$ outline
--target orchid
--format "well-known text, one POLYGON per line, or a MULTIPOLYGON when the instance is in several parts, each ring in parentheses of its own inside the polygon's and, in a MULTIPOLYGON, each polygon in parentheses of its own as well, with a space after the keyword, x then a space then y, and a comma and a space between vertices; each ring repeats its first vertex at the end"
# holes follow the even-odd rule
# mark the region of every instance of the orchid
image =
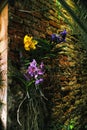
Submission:
POLYGON ((43 79, 41 77, 39 80, 38 78, 35 82, 35 85, 37 85, 41 83, 42 81, 43 83, 43 79))
POLYGON ((59 34, 52 34, 51 37, 51 42, 59 43, 64 42, 67 34, 67 31, 65 30, 63 31, 59 34))
POLYGON ((32 39, 34 38, 31 36, 31 37, 27 35, 25 35, 24 40, 24 47, 26 51, 30 51, 32 48, 33 50, 36 49, 37 41, 32 39))
POLYGON ((62 39, 64 42, 67 34, 67 31, 65 30, 59 34, 62 36, 62 39))
POLYGON ((42 61, 41 63, 38 67, 36 60, 34 58, 32 62, 30 62, 30 65, 29 65, 27 70, 25 74, 24 75, 27 80, 29 80, 29 81, 33 79, 34 81, 35 79, 35 85, 37 85, 41 83, 42 81, 43 83, 43 78, 42 77, 44 73, 44 65, 42 61))
POLYGON ((60 36, 56 34, 52 34, 51 37, 51 41, 59 43, 60 41, 60 36))
POLYGON ((32 77, 36 75, 37 69, 37 65, 36 67, 37 64, 35 60, 33 58, 33 60, 30 64, 30 66, 29 66, 27 71, 30 76, 32 77))

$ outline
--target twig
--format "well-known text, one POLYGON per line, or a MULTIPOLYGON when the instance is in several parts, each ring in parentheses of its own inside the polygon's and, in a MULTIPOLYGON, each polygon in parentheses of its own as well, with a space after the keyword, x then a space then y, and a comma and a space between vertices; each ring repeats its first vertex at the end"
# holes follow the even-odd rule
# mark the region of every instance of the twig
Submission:
POLYGON ((27 10, 17 10, 20 12, 27 13, 31 13, 43 11, 47 11, 49 9, 47 8, 43 9, 37 10, 29 10, 31 11, 27 10))
POLYGON ((18 10, 18 11, 26 13, 33 13, 37 11, 33 11, 23 10, 18 10))

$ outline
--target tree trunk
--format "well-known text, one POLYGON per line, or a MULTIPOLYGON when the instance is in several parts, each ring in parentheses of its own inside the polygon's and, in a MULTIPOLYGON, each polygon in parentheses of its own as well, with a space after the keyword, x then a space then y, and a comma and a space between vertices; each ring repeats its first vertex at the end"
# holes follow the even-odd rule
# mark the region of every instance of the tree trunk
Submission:
POLYGON ((1 53, 0 58, 0 65, 1 77, 2 77, 1 81, 2 83, 0 85, 0 130, 6 130, 7 124, 7 35, 8 19, 8 5, 6 5, 2 11, 0 15, 0 55, 1 53))

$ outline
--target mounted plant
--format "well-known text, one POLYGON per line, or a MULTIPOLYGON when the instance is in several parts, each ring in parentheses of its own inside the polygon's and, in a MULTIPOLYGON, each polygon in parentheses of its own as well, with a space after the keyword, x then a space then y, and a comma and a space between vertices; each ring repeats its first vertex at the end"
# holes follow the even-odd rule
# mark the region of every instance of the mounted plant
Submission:
POLYGON ((20 70, 17 70, 16 68, 12 71, 11 76, 15 79, 17 83, 19 83, 22 89, 23 89, 24 95, 22 100, 19 104, 17 111, 17 121, 21 127, 23 125, 21 113, 21 109, 22 109, 26 106, 27 117, 26 117, 28 121, 26 126, 30 129, 29 130, 33 129, 38 130, 44 130, 44 124, 45 118, 47 115, 47 111, 45 101, 49 100, 45 97, 45 96, 43 92, 43 83, 45 79, 44 79, 46 72, 49 67, 44 62, 46 59, 49 60, 49 58, 53 58, 56 56, 55 49, 54 49, 56 45, 61 43, 64 42, 65 42, 66 34, 67 34, 66 29, 58 34, 52 34, 49 39, 50 40, 42 39, 34 39, 32 36, 26 35, 25 34, 23 46, 24 45, 25 52, 24 53, 28 56, 23 55, 22 50, 19 51, 21 51, 20 62, 21 66, 20 70))
MULTIPOLYGON (((28 57, 26 59, 33 60, 31 59, 35 59, 39 61, 40 61, 46 58, 51 58, 56 56, 55 51, 54 49, 56 45, 62 43, 63 41, 64 43, 66 38, 67 32, 68 31, 64 30, 57 34, 53 34, 51 35, 46 39, 42 39, 36 38, 35 40, 32 36, 26 35, 25 34, 24 41, 24 47, 26 52, 24 53, 26 53, 28 57)), ((21 56, 24 63, 24 60, 25 62, 25 57, 21 56)))

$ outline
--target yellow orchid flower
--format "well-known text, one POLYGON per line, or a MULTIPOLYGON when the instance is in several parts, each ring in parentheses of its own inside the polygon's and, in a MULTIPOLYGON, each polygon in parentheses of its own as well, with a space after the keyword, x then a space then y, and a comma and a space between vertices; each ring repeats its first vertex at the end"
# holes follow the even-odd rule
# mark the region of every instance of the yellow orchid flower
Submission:
POLYGON ((26 42, 30 42, 31 41, 33 37, 31 37, 27 35, 25 35, 24 40, 24 44, 26 44, 26 42))
POLYGON ((24 46, 25 50, 30 51, 32 49, 36 49, 36 46, 38 42, 35 40, 32 39, 34 38, 27 35, 25 35, 24 40, 24 46))
POLYGON ((33 40, 33 44, 34 42, 35 46, 38 42, 35 40, 33 40))
POLYGON ((36 49, 36 46, 32 43, 30 46, 31 49, 36 49))

